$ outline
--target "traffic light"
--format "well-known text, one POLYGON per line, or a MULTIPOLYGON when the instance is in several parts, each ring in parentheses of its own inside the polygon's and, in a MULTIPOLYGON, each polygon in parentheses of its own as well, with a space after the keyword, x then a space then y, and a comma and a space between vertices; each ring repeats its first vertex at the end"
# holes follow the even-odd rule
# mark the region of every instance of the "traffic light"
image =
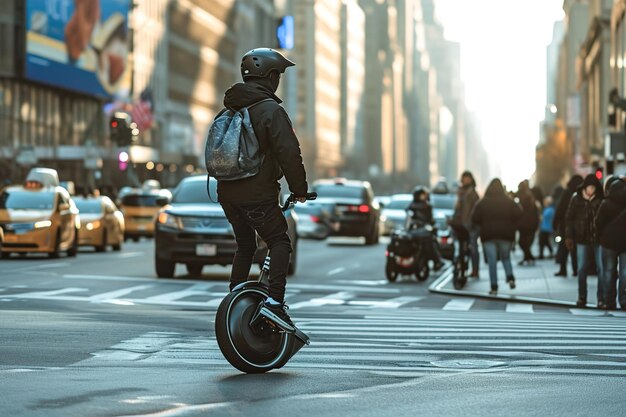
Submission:
POLYGON ((110 119, 110 133, 111 141, 120 146, 130 146, 135 141, 138 131, 132 122, 129 114, 125 112, 115 112, 110 119))

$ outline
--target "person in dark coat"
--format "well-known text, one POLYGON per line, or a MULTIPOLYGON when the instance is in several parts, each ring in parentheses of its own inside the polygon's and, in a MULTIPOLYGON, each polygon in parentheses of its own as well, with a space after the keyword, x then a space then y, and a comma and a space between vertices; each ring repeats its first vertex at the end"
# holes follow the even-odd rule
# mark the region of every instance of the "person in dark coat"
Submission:
MULTIPOLYGON (((410 227, 418 229, 428 226, 433 226, 435 222, 434 222, 432 206, 429 202, 429 195, 428 190, 424 187, 418 186, 413 191, 413 200, 407 209, 408 214, 407 217, 410 227)), ((441 259, 441 256, 435 241, 434 236, 429 240, 429 244, 426 250, 430 259, 434 262, 434 270, 440 270, 444 265, 441 259)))
POLYGON ((557 249, 556 260, 560 266, 559 270, 553 275, 567 277, 567 259, 570 255, 573 274, 576 274, 578 270, 577 256, 576 251, 569 251, 565 244, 565 217, 569 203, 577 188, 582 184, 583 180, 582 176, 578 175, 574 175, 568 182, 566 187, 562 192, 556 204, 556 208, 553 223, 553 227, 555 231, 559 245, 557 249))
POLYGON ((457 200, 451 224, 453 230, 456 236, 459 250, 467 243, 469 247, 472 268, 471 277, 478 278, 479 264, 478 243, 477 245, 478 234, 478 230, 471 225, 471 214, 473 209, 479 198, 476 188, 476 182, 473 175, 469 170, 462 173, 460 181, 461 185, 457 192, 457 200))
POLYGON ((519 236, 519 244, 524 254, 524 259, 520 261, 520 265, 527 264, 534 264, 536 258, 531 254, 531 249, 539 224, 539 209, 534 196, 529 186, 528 179, 519 183, 517 197, 523 210, 523 214, 518 224, 519 236))
POLYGON ((565 216, 565 230, 566 244, 569 250, 576 250, 578 259, 578 294, 577 307, 584 307, 587 302, 587 284, 588 268, 591 257, 595 256, 598 280, 597 292, 598 308, 605 308, 604 285, 602 270, 601 249, 598 243, 598 234, 596 229, 595 218, 603 198, 603 191, 599 180, 592 173, 585 177, 583 182, 571 199, 565 216))
POLYGON ((490 294, 496 294, 498 289, 497 278, 497 259, 501 259, 505 270, 507 282, 511 289, 515 289, 515 280, 510 256, 518 224, 523 214, 521 207, 507 195, 500 180, 496 178, 489 185, 484 196, 476 205, 472 214, 472 224, 479 228, 482 245, 488 260, 491 288, 490 294))
POLYGON ((622 310, 626 310, 626 178, 613 177, 613 180, 606 179, 606 197, 601 203, 595 218, 595 222, 600 244, 602 248, 602 266, 604 277, 605 298, 607 309, 612 310, 616 309, 618 300, 622 310), (618 288, 616 293, 616 285, 619 280, 618 288))

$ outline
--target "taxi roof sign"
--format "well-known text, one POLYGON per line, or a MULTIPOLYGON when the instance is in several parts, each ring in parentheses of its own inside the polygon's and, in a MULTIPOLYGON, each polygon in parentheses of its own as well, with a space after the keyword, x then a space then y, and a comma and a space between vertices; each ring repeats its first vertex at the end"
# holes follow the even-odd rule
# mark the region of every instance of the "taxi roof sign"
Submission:
POLYGON ((26 183, 32 183, 36 182, 41 184, 46 187, 51 186, 59 186, 59 179, 57 171, 53 169, 47 168, 32 168, 26 178, 26 183))

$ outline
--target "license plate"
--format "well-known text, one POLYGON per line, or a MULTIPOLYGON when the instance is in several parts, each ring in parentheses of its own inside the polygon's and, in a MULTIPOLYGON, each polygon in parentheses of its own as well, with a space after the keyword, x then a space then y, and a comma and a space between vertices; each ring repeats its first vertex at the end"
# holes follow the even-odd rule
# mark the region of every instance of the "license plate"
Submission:
POLYGON ((13 243, 18 241, 18 237, 15 235, 10 235, 8 233, 5 237, 5 241, 8 242, 13 243))
POLYGON ((212 244, 199 244, 197 245, 196 246, 196 255, 199 256, 215 256, 217 252, 217 248, 216 245, 212 244))

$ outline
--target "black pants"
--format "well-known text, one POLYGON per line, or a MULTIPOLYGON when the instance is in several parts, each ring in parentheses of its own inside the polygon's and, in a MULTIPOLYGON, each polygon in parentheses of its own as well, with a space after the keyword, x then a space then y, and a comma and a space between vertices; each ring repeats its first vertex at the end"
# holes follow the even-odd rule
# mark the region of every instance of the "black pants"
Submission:
POLYGON ((233 228, 237 244, 237 250, 234 256, 230 282, 230 289, 243 282, 247 281, 257 246, 255 230, 267 244, 271 254, 270 269, 270 281, 269 296, 280 303, 284 301, 285 288, 289 262, 292 249, 290 239, 287 233, 288 227, 285 217, 277 203, 246 205, 227 203, 221 203, 227 218, 233 228))
POLYGON ((573 274, 576 275, 578 270, 577 251, 575 250, 571 252, 568 250, 565 244, 565 238, 562 237, 562 239, 559 243, 557 249, 556 260, 560 267, 559 273, 567 274, 567 262, 568 256, 571 256, 571 262, 573 274))
POLYGON ((547 248, 549 252, 549 256, 553 256, 553 249, 551 243, 551 239, 552 233, 548 232, 541 231, 539 235, 539 257, 543 259, 544 249, 547 248))
POLYGON ((533 244, 535 234, 535 230, 531 229, 525 229, 521 230, 520 229, 519 244, 524 254, 524 261, 530 261, 535 259, 531 252, 532 242, 533 244))

